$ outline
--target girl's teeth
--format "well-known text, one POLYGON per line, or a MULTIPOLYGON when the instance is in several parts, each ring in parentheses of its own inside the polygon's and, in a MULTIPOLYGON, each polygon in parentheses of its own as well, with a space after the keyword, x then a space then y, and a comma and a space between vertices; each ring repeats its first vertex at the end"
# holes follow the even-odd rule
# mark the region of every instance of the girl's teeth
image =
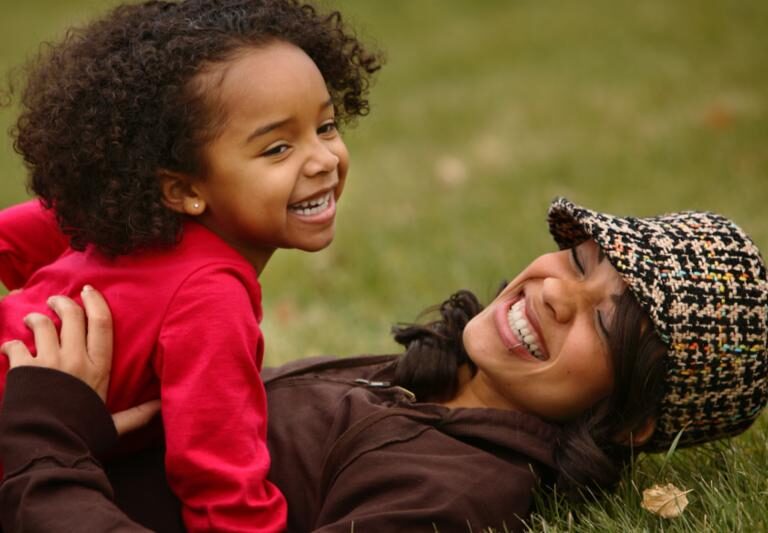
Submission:
POLYGON ((321 212, 328 208, 332 193, 330 192, 320 198, 301 202, 288 207, 288 208, 298 214, 307 216, 316 214, 321 212))
POLYGON ((542 352, 540 348, 529 324, 523 313, 524 305, 524 301, 520 300, 512 306, 508 314, 508 320, 510 326, 518 337, 522 340, 525 347, 532 355, 538 359, 543 360, 542 352))

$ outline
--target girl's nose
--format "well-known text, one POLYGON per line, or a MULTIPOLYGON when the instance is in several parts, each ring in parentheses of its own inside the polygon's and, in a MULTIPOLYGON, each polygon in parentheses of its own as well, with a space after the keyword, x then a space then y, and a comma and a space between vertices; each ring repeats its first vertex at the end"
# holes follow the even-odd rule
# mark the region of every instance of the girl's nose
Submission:
POLYGON ((311 151, 305 165, 304 173, 310 177, 326 174, 336 169, 340 161, 339 156, 332 151, 328 146, 318 139, 311 148, 311 151))
POLYGON ((553 277, 549 277, 544 280, 542 288, 542 300, 547 310, 551 312, 556 321, 562 323, 566 323, 570 321, 576 312, 578 305, 578 289, 573 282, 553 277))

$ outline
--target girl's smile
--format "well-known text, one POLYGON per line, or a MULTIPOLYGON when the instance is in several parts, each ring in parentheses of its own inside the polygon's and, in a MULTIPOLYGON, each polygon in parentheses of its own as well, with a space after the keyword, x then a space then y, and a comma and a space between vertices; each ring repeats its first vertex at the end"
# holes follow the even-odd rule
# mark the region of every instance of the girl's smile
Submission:
POLYGON ((288 206, 289 211, 306 222, 322 223, 333 219, 335 215, 335 200, 334 196, 335 186, 334 189, 324 192, 309 199, 294 203, 288 206))
POLYGON ((232 58, 211 67, 201 75, 200 84, 215 88, 217 93, 210 106, 222 115, 220 130, 215 138, 203 146, 204 176, 192 182, 197 208, 190 213, 241 253, 260 271, 277 248, 295 248, 307 251, 320 250, 332 242, 335 231, 336 204, 343 190, 349 162, 348 152, 336 127, 334 106, 322 75, 310 57, 298 47, 277 40, 262 47, 244 49, 232 58))

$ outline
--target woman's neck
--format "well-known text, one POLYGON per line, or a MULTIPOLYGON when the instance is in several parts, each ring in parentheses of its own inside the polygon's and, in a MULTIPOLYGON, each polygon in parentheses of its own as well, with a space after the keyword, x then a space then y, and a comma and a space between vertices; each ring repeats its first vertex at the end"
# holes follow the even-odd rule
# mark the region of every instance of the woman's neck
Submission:
POLYGON ((458 380, 457 392, 452 399, 441 403, 445 406, 451 408, 488 408, 520 411, 517 407, 509 402, 504 396, 497 393, 485 374, 479 369, 473 373, 468 365, 463 365, 458 372, 458 380))
POLYGON ((475 394, 475 390, 472 386, 474 376, 469 365, 465 364, 459 368, 457 375, 457 391, 452 399, 442 402, 443 405, 449 408, 465 408, 469 407, 478 408, 482 408, 489 407, 475 394))

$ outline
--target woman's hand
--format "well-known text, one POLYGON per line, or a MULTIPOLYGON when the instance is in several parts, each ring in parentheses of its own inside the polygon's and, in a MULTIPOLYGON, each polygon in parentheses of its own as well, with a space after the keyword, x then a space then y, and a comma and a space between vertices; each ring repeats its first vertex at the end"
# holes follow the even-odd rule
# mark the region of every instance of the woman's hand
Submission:
POLYGON ((73 375, 88 384, 105 402, 111 368, 112 348, 112 332, 111 315, 102 295, 86 285, 81 294, 85 311, 71 299, 63 296, 53 296, 48 299, 48 305, 54 310, 61 320, 61 332, 59 336, 52 321, 45 315, 38 313, 31 313, 25 317, 24 322, 33 332, 38 356, 32 356, 24 343, 16 340, 5 343, 0 349, 8 356, 11 368, 22 366, 34 366, 51 368, 73 375))
MULTIPOLYGON (((81 296, 85 310, 69 298, 62 296, 52 296, 47 303, 61 319, 61 331, 59 335, 51 319, 41 313, 32 313, 24 318, 25 324, 33 331, 37 356, 32 356, 24 343, 16 340, 7 342, 0 347, 0 351, 8 356, 11 368, 22 366, 34 366, 50 368, 67 373, 81 380, 94 389, 101 399, 105 402, 109 382, 112 357, 112 342, 113 330, 110 309, 101 294, 90 286, 84 286, 81 296)), ((155 400, 113 415, 113 419, 119 435, 147 424, 159 410, 160 402, 155 400)))

